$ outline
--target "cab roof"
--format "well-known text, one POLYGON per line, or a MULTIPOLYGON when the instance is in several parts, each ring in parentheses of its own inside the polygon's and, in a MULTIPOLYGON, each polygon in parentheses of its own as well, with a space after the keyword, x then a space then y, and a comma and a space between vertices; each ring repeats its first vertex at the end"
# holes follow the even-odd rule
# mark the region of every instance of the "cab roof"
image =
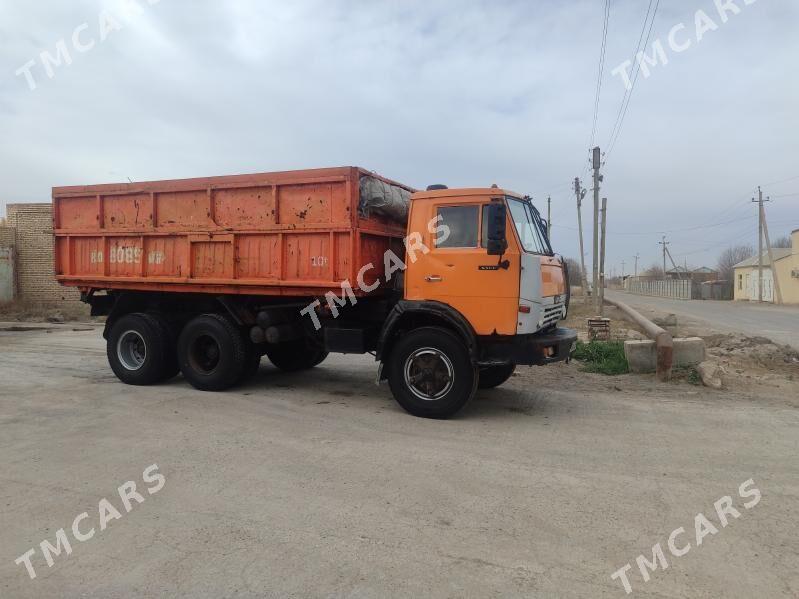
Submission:
POLYGON ((507 189, 493 187, 491 188, 463 188, 441 189, 426 191, 418 191, 412 194, 411 200, 474 196, 485 197, 490 197, 511 196, 520 199, 524 199, 524 195, 507 189))

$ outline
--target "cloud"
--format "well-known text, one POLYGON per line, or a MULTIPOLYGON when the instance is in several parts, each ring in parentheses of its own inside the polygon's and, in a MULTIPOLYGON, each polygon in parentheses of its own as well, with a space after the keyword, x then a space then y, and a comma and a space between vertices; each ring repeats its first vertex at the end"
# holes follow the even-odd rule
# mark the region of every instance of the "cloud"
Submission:
MULTIPOLYGON (((357 164, 419 187, 438 181, 454 186, 499 184, 535 195, 541 208, 552 193, 556 247, 566 255, 576 255, 576 215, 569 187, 574 176, 585 176, 601 25, 601 7, 595 2, 453 1, 358 2, 353 0, 272 3, 238 0, 222 3, 139 0, 140 12, 121 0, 105 1, 18 3, 0 8, 0 162, 3 174, 0 203, 48 200, 53 185, 184 177, 349 164, 357 164), (54 54, 58 40, 68 41, 81 23, 89 24, 80 38, 97 40, 91 51, 73 53, 71 65, 57 68, 48 80, 38 55, 43 49, 54 54), (35 92, 14 72, 31 59, 37 60, 35 92), (121 23, 101 43, 100 11, 107 11, 121 23)), ((640 251, 647 263, 657 256, 659 236, 628 234, 714 222, 758 183, 799 174, 794 134, 797 129, 796 36, 791 34, 798 8, 757 2, 719 28, 638 83, 619 141, 608 163, 603 193, 609 197, 609 264, 617 264, 640 251)), ((609 71, 629 56, 636 42, 645 10, 640 1, 613 1, 598 139, 605 146, 625 88, 609 71)), ((690 263, 712 262, 717 250, 695 251, 736 233, 741 223, 675 238, 674 257, 690 251, 690 263)), ((665 36, 677 22, 691 23, 697 8, 713 13, 712 1, 664 3, 652 36, 665 36)), ((773 203, 776 221, 790 220, 797 212, 773 203)), ((745 203, 730 214, 745 216, 745 203)))

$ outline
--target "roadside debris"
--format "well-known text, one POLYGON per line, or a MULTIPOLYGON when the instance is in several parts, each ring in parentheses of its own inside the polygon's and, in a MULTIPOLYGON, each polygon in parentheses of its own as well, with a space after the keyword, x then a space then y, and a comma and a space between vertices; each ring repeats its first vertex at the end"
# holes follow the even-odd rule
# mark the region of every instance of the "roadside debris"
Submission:
POLYGON ((716 362, 710 361, 705 361, 698 365, 697 370, 703 384, 708 387, 719 390, 723 388, 722 378, 723 370, 716 362))

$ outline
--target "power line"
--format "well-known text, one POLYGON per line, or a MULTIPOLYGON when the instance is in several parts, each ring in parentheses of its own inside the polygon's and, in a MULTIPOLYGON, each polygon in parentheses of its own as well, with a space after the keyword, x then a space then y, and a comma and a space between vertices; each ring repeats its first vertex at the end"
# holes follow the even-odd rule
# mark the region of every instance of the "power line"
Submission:
MULTIPOLYGON (((608 150, 606 156, 606 162, 615 146, 620 134, 621 130, 641 68, 641 60, 636 60, 637 64, 630 88, 626 90, 622 102, 617 120, 612 131, 608 150)), ((647 27, 647 20, 649 16, 653 0, 650 0, 638 44, 634 56, 637 59, 639 53, 647 47, 651 36, 652 30, 659 6, 660 0, 657 0, 651 18, 643 47, 640 46, 643 34, 647 27)))
POLYGON ((609 5, 609 0, 605 0, 604 19, 602 39, 600 51, 596 89, 594 107, 593 122, 591 136, 588 148, 593 148, 597 127, 600 98, 602 85, 606 51, 607 45, 607 36, 610 10, 609 5))
POLYGON ((635 232, 612 233, 612 235, 630 236, 643 235, 648 235, 669 233, 698 230, 717 227, 753 219, 754 215, 744 217, 725 221, 693 226, 684 228, 670 229, 664 229, 651 231, 635 232))
POLYGON ((787 182, 799 179, 799 175, 791 177, 785 179, 774 181, 762 185, 762 187, 765 187, 778 184, 787 182))

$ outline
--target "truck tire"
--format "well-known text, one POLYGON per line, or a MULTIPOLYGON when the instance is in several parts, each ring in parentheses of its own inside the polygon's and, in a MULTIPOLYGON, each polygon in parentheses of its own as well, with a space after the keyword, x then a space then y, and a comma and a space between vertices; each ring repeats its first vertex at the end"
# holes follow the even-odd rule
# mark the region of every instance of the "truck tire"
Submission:
POLYGON ((278 368, 286 372, 295 372, 312 368, 316 366, 326 359, 328 352, 320 348, 315 347, 306 340, 302 339, 297 341, 293 341, 266 346, 266 354, 272 363, 278 368))
POLYGON ((132 385, 150 385, 163 381, 168 371, 168 365, 170 358, 170 342, 168 336, 158 320, 151 315, 142 313, 132 313, 119 318, 112 326, 107 339, 107 356, 111 368, 120 381, 132 385))
POLYGON ((412 331, 399 339, 392 349, 387 361, 389 385, 396 400, 405 410, 414 416, 439 419, 449 418, 463 408, 473 397, 478 383, 478 373, 465 344, 459 337, 447 329, 436 327, 424 327, 412 331))
POLYGON ((166 344, 164 350, 164 363, 162 375, 160 382, 164 382, 173 378, 180 372, 177 356, 177 343, 178 331, 176 326, 161 312, 148 312, 147 315, 155 319, 162 330, 166 344))
POLYGON ((178 340, 177 355, 181 371, 190 384, 197 389, 205 391, 221 391, 231 387, 240 381, 246 365, 247 351, 243 334, 226 318, 217 314, 205 314, 192 319, 183 329, 178 340))
POLYGON ((503 384, 511 377, 515 370, 516 365, 511 363, 510 364, 496 365, 484 367, 479 369, 479 377, 478 388, 485 389, 494 388, 503 384))

